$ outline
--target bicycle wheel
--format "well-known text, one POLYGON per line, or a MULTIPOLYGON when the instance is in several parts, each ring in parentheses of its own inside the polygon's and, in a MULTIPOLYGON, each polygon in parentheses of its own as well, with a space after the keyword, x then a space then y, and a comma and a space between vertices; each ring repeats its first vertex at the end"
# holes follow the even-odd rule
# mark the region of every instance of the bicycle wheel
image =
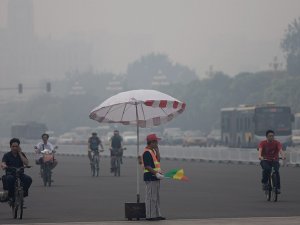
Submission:
POLYGON ((118 168, 118 161, 117 157, 115 157, 114 164, 114 176, 117 176, 118 168))
POLYGON ((275 173, 273 173, 272 176, 272 201, 277 202, 278 197, 277 186, 277 178, 275 173))
POLYGON ((116 161, 116 175, 119 176, 120 176, 120 158, 118 157, 116 161))
POLYGON ((47 170, 47 174, 48 186, 50 187, 52 183, 52 180, 51 182, 52 179, 51 180, 52 173, 50 166, 49 164, 47 170))
POLYGON ((99 157, 96 157, 96 162, 95 163, 96 167, 95 165, 96 174, 97 178, 99 175, 99 169, 100 171, 99 164, 99 157))
POLYGON ((18 207, 14 201, 11 206, 12 210, 12 215, 15 220, 17 218, 18 208, 18 207))
POLYGON ((23 212, 24 198, 24 193, 23 189, 19 191, 19 219, 22 219, 23 217, 23 212))
POLYGON ((271 184, 271 180, 269 177, 268 183, 268 187, 266 191, 265 189, 265 193, 267 201, 270 201, 271 200, 272 188, 271 184))
POLYGON ((96 163, 95 160, 95 156, 93 156, 91 166, 91 175, 94 176, 95 176, 95 172, 96 168, 95 167, 96 163))
POLYGON ((95 176, 95 168, 94 161, 91 166, 91 176, 95 176))
POLYGON ((47 186, 48 182, 48 169, 46 163, 43 168, 43 172, 42 176, 43 178, 43 182, 44 186, 47 186))
POLYGON ((46 170, 46 166, 44 163, 41 170, 41 175, 44 186, 48 185, 47 184, 46 170))
POLYGON ((12 215, 15 220, 17 218, 18 208, 18 203, 17 205, 18 201, 18 191, 16 187, 15 193, 14 197, 15 196, 14 202, 12 202, 10 206, 11 206, 12 210, 12 215))
POLYGON ((12 208, 13 218, 16 219, 18 218, 21 219, 23 218, 23 190, 19 190, 16 194, 15 196, 15 200, 12 206, 12 208))
POLYGON ((47 186, 47 180, 45 179, 47 179, 45 175, 43 177, 43 182, 44 186, 47 186))
POLYGON ((269 189, 265 191, 265 193, 267 201, 270 201, 271 200, 271 196, 272 192, 270 187, 269 189))

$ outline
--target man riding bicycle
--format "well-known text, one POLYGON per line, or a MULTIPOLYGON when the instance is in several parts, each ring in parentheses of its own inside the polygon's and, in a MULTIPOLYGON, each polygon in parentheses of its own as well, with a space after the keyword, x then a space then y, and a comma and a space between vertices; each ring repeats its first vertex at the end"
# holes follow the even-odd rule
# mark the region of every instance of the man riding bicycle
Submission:
MULTIPOLYGON (((53 151, 57 148, 57 147, 53 145, 48 141, 49 137, 50 136, 46 133, 45 133, 41 135, 42 141, 40 142, 35 146, 34 147, 35 150, 38 155, 38 159, 36 160, 36 164, 40 165, 40 170, 42 175, 42 171, 43 157, 42 151, 46 149, 53 151)), ((57 165, 57 161, 55 158, 53 161, 52 168, 50 169, 52 169, 57 165)))
MULTIPOLYGON (((4 190, 8 190, 8 193, 9 201, 12 202, 14 201, 14 186, 16 178, 16 175, 12 167, 17 168, 28 166, 29 162, 26 156, 22 151, 20 147, 20 140, 16 138, 14 138, 10 140, 10 147, 11 151, 7 153, 5 153, 2 159, 1 168, 6 170, 6 175, 2 176, 3 188, 4 190)), ((32 182, 32 178, 24 173, 24 169, 20 174, 20 178, 23 185, 24 191, 24 197, 28 196, 28 192, 29 188, 30 187, 32 182)))
POLYGON ((115 159, 116 157, 120 157, 120 163, 122 163, 123 149, 123 139, 120 135, 118 130, 114 130, 114 135, 111 137, 110 142, 111 160, 111 172, 114 172, 115 163, 115 159))
POLYGON ((264 140, 260 142, 258 147, 259 153, 259 160, 261 160, 260 164, 263 170, 262 173, 262 182, 263 190, 267 190, 268 188, 268 179, 271 173, 273 166, 277 179, 277 194, 281 194, 280 187, 280 181, 279 166, 280 168, 279 159, 279 154, 281 155, 282 159, 285 159, 285 155, 282 149, 282 146, 280 142, 274 139, 275 134, 273 130, 267 130, 266 133, 266 140, 264 140))
POLYGON ((91 164, 92 162, 92 151, 95 152, 95 151, 99 151, 99 144, 101 147, 101 151, 104 151, 104 149, 101 141, 99 137, 98 137, 96 132, 93 132, 91 137, 88 140, 88 157, 90 161, 91 164))

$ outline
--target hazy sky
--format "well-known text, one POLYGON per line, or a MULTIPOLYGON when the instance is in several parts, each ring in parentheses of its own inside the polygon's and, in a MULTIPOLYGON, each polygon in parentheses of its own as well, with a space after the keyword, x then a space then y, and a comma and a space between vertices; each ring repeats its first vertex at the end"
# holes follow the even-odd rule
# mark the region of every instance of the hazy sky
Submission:
MULTIPOLYGON (((45 37, 50 35, 54 38, 71 37, 81 38, 94 44, 94 53, 93 66, 101 71, 125 72, 128 64, 136 60, 142 55, 152 52, 167 54, 174 61, 188 66, 195 70, 202 77, 212 64, 215 70, 220 70, 233 75, 242 71, 255 71, 267 69, 274 56, 279 56, 283 62, 282 54, 279 45, 288 24, 294 19, 300 17, 300 0, 147 0, 34 0, 35 31, 37 35, 45 37)), ((5 27, 6 8, 8 0, 0 0, 0 26, 5 27)))

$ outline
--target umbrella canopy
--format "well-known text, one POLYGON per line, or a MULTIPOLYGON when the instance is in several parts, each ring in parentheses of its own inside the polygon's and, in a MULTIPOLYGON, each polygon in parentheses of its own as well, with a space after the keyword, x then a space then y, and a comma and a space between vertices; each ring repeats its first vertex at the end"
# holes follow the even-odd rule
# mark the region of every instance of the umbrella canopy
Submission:
POLYGON ((157 126, 161 124, 165 123, 171 120, 176 116, 184 111, 185 107, 185 103, 181 102, 178 100, 168 95, 158 91, 154 90, 130 90, 132 91, 122 92, 109 98, 97 107, 91 111, 90 118, 99 122, 114 123, 120 123, 126 125, 132 124, 133 125, 137 125, 140 127, 148 127, 157 126))

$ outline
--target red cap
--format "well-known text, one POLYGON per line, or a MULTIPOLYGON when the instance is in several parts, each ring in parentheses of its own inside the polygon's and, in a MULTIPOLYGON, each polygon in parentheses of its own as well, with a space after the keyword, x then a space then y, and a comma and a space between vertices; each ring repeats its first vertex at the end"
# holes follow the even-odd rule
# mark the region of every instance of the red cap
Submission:
POLYGON ((160 138, 159 138, 155 135, 157 134, 149 134, 146 139, 148 141, 158 141, 162 139, 160 138))

